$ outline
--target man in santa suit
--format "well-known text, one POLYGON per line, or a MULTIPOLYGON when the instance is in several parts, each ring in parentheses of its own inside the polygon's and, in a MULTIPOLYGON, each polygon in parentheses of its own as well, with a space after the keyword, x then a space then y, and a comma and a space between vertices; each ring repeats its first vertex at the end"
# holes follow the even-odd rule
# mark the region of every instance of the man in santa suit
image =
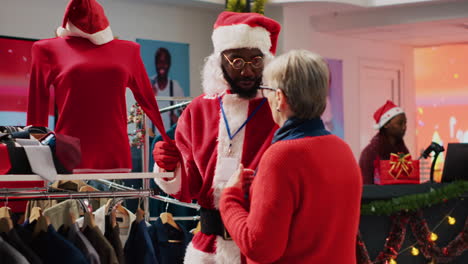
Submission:
POLYGON ((203 88, 204 94, 194 99, 184 111, 178 122, 175 138, 176 147, 170 144, 162 142, 157 143, 153 152, 157 172, 174 171, 175 177, 171 179, 154 179, 159 187, 165 192, 182 201, 196 200, 201 207, 201 231, 196 234, 187 249, 184 263, 241 263, 241 255, 239 249, 225 230, 218 210, 220 193, 240 162, 250 169, 255 169, 262 154, 270 144, 273 134, 277 128, 273 121, 268 103, 257 90, 262 80, 263 67, 272 59, 275 52, 280 26, 276 21, 256 13, 236 13, 227 11, 220 14, 214 26, 212 37, 214 52, 207 58, 203 71, 203 88))

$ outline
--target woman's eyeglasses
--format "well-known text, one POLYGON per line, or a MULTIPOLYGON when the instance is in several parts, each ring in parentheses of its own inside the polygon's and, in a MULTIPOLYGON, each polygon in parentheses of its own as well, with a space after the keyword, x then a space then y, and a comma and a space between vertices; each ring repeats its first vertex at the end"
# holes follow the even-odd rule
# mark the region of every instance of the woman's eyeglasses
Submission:
POLYGON ((265 90, 268 91, 276 91, 277 89, 270 87, 262 85, 260 85, 258 89, 261 91, 263 97, 266 97, 265 90))
POLYGON ((263 57, 262 56, 258 56, 254 57, 251 61, 246 62, 244 59, 240 58, 236 58, 231 61, 223 52, 223 55, 229 63, 233 69, 240 70, 244 68, 246 64, 251 64, 252 67, 256 69, 261 68, 263 67, 264 63, 263 57))

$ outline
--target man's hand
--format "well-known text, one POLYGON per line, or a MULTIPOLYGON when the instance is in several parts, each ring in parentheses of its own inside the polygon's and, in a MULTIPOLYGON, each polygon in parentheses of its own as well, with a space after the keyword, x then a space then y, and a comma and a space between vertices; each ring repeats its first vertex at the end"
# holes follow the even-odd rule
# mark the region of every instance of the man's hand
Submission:
POLYGON ((160 141, 155 144, 155 146, 153 152, 153 157, 155 161, 155 162, 158 166, 159 167, 167 171, 173 171, 176 169, 177 165, 180 161, 179 155, 174 140, 172 144, 164 141, 160 141))

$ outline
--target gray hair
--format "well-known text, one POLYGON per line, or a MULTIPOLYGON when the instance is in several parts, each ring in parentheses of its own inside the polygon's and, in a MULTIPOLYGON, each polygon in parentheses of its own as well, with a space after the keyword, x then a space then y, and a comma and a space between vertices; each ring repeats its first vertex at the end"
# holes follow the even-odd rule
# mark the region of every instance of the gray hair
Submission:
POLYGON ((324 112, 326 105, 326 100, 329 84, 329 71, 328 66, 324 59, 319 55, 306 50, 292 50, 274 59, 265 69, 263 73, 263 79, 265 84, 273 88, 277 88, 283 91, 287 98, 287 101, 296 118, 309 119, 320 117, 324 112))

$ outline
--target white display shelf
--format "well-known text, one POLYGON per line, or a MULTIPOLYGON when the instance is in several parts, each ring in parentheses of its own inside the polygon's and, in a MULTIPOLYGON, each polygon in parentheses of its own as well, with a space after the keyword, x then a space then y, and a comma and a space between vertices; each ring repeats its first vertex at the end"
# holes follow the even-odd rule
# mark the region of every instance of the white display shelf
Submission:
MULTIPOLYGON (((58 174, 55 180, 83 180, 112 179, 137 179, 160 178, 171 178, 174 176, 174 172, 157 173, 147 172, 142 173, 104 173, 82 174, 58 174)), ((35 174, 7 174, 5 175, 0 175, 0 181, 37 181, 46 180, 35 174)))

